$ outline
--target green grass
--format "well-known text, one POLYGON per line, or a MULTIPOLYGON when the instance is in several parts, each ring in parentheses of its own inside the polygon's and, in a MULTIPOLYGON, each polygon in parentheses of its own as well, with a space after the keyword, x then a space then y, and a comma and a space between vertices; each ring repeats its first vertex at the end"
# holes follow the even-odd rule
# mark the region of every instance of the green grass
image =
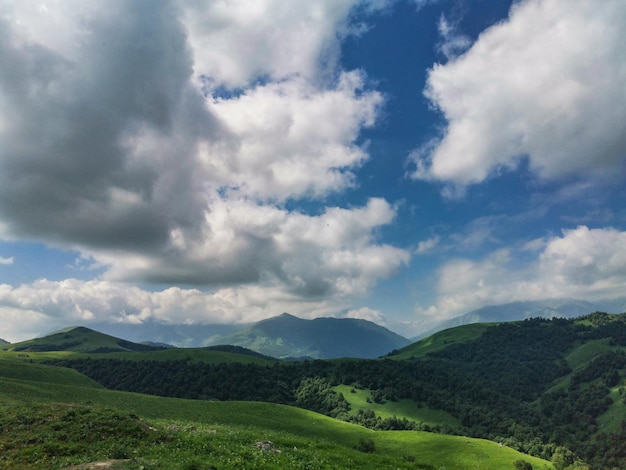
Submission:
POLYGON ((19 352, 4 350, 0 350, 0 360, 5 359, 39 362, 50 360, 95 358, 96 359, 118 359, 135 361, 146 360, 162 361, 175 360, 184 360, 194 362, 200 362, 209 364, 228 363, 257 364, 261 365, 274 364, 276 360, 250 355, 221 351, 209 350, 202 348, 174 348, 168 349, 142 352, 138 351, 99 353, 68 351, 26 352, 19 352))
POLYGON ((395 401, 385 401, 385 403, 375 403, 371 401, 371 391, 367 390, 358 389, 345 385, 339 385, 333 388, 337 392, 342 393, 351 406, 351 412, 355 412, 359 409, 369 409, 382 418, 390 418, 394 416, 412 421, 434 425, 438 424, 456 427, 460 425, 460 421, 445 411, 423 407, 419 407, 411 400, 406 399, 395 401))
POLYGON ((485 330, 492 326, 497 325, 497 323, 477 323, 475 324, 465 325, 444 330, 436 333, 429 337, 414 343, 399 350, 397 354, 388 357, 395 360, 403 360, 423 357, 430 353, 441 350, 452 344, 470 341, 481 336, 485 330))
POLYGON ((298 408, 258 402, 215 402, 166 398, 105 390, 65 369, 0 358, 0 384, 1 428, 11 432, 1 432, 0 468, 62 468, 68 465, 110 458, 128 458, 124 468, 143 469, 186 469, 215 467, 221 469, 298 469, 388 468, 457 469, 513 469, 513 462, 521 459, 530 462, 535 469, 553 469, 550 463, 517 452, 489 441, 414 431, 379 432, 370 430, 298 408), (281 452, 263 451, 254 446, 256 441, 269 441, 281 452), (354 448, 368 448, 372 443, 374 453, 364 453, 354 448))
POLYGON ((579 369, 589 364, 595 358, 609 351, 625 350, 626 348, 610 345, 610 338, 606 338, 599 340, 591 340, 575 348, 567 354, 566 359, 568 363, 573 370, 579 369))
POLYGON ((620 386, 612 388, 609 396, 613 401, 608 410, 597 418, 598 428, 598 432, 615 433, 620 431, 623 419, 626 414, 626 405, 619 393, 619 388, 625 384, 620 384, 620 386))
POLYGON ((74 328, 68 328, 41 338, 37 338, 13 344, 4 345, 1 349, 18 352, 41 351, 66 351, 87 352, 101 349, 122 351, 125 350, 135 350, 148 349, 145 346, 127 341, 94 331, 84 327, 78 327, 74 328))
POLYGON ((53 367, 36 363, 29 363, 14 357, 8 358, 0 354, 0 377, 7 379, 15 379, 23 381, 35 381, 38 383, 71 385, 74 386, 94 388, 104 388, 93 380, 72 369, 53 367))

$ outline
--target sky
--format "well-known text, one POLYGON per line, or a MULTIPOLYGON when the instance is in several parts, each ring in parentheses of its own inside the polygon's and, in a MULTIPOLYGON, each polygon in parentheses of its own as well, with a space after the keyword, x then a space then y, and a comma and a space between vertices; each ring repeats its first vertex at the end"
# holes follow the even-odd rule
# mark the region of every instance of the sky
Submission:
POLYGON ((0 0, 0 337, 14 342, 70 325, 105 323, 248 323, 288 312, 303 318, 330 316, 369 319, 408 336, 426 327, 488 304, 556 298, 596 300, 626 296, 626 2, 620 0, 183 0, 0 0))

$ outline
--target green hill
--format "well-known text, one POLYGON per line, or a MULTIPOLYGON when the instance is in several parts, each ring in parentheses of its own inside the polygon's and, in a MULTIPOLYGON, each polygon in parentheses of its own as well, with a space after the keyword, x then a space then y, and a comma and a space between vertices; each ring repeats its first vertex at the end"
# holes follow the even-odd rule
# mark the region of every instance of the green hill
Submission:
POLYGON ((308 411, 283 405, 249 402, 209 402, 158 397, 107 390, 94 385, 71 370, 21 361, 5 364, 6 359, 0 358, 0 429, 11 429, 12 433, 0 433, 0 468, 50 469, 113 459, 126 468, 161 469, 218 468, 274 469, 295 468, 335 469, 368 468, 376 469, 443 468, 452 469, 515 468, 514 462, 527 461, 535 469, 553 469, 550 463, 485 440, 420 432, 387 432, 373 431, 308 411))
POLYGON ((237 361, 218 363, 183 357, 173 358, 170 351, 142 353, 117 353, 86 359, 70 355, 55 364, 75 368, 108 388, 171 397, 216 400, 249 400, 294 405, 377 430, 432 430, 443 433, 463 434, 489 439, 544 458, 564 454, 572 462, 582 460, 600 468, 624 468, 626 462, 626 432, 621 424, 626 419, 623 386, 626 382, 626 315, 595 313, 576 319, 536 319, 490 325, 469 325, 444 331, 383 358, 374 360, 342 359, 327 361, 244 363, 237 361))
POLYGON ((245 347, 269 356, 280 358, 301 358, 305 357, 323 359, 344 357, 373 358, 386 354, 390 351, 408 344, 409 340, 369 321, 357 319, 319 318, 307 320, 286 313, 276 317, 264 320, 225 336, 212 339, 210 344, 231 344, 245 347))
POLYGON ((436 327, 420 334, 416 339, 424 338, 442 330, 475 323, 493 323, 519 321, 539 317, 548 319, 553 318, 575 318, 594 311, 608 312, 617 314, 626 311, 626 297, 592 302, 569 298, 555 298, 536 301, 519 301, 503 304, 484 306, 438 324, 436 327))
POLYGON ((157 347, 135 343, 117 338, 83 327, 70 327, 46 336, 4 346, 1 349, 18 352, 38 352, 67 351, 91 353, 142 351, 152 351, 162 349, 157 347))
MULTIPOLYGON (((626 314, 613 315, 596 312, 576 319, 532 319, 509 323, 468 325, 443 331, 379 359, 344 359, 285 362, 257 356, 237 348, 197 349, 172 349, 156 351, 130 351, 106 353, 3 351, 0 360, 36 365, 40 361, 71 368, 91 378, 107 390, 88 384, 79 387, 54 380, 37 394, 50 400, 62 395, 79 401, 85 393, 95 396, 117 390, 158 396, 165 400, 179 398, 194 399, 203 406, 212 407, 221 402, 257 402, 255 406, 290 405, 316 412, 377 431, 412 432, 430 431, 487 439, 541 458, 553 458, 560 470, 576 463, 580 469, 585 461, 593 468, 626 468, 626 314)), ((13 390, 13 396, 29 397, 38 376, 65 369, 38 364, 41 369, 27 378, 7 374, 7 379, 0 390, 13 390)), ((151 417, 149 409, 133 408, 135 413, 151 417)), ((370 446, 366 438, 362 450, 370 446)))
POLYGON ((482 335, 485 330, 492 326, 496 325, 496 323, 476 323, 447 329, 436 333, 426 338, 411 344, 399 350, 394 351, 387 356, 397 360, 401 360, 419 358, 424 357, 430 353, 439 351, 453 344, 462 344, 476 339, 482 335))

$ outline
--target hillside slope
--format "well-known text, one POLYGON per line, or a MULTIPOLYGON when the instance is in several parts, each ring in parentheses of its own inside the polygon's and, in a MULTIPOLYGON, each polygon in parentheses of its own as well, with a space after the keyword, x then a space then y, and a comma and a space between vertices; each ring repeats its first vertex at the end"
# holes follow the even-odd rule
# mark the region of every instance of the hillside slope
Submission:
POLYGON ((488 323, 518 321, 533 318, 575 318, 596 311, 616 314, 626 312, 626 298, 619 298, 603 301, 592 302, 574 299, 565 298, 563 299, 548 299, 536 301, 520 301, 503 304, 485 306, 471 311, 441 323, 413 338, 415 340, 428 337, 441 330, 474 323, 488 323))
POLYGON ((344 357, 365 358, 374 358, 411 343, 407 339, 367 320, 353 319, 321 318, 307 320, 285 313, 279 316, 264 320, 228 335, 213 339, 210 344, 229 344, 242 346, 266 355, 279 358, 294 357, 305 357, 324 359, 344 357))
POLYGON ((154 351, 162 349, 158 347, 135 343, 101 333, 85 327, 70 327, 63 330, 41 337, 17 343, 10 344, 2 346, 1 349, 18 352, 36 352, 67 351, 91 353, 116 352, 143 351, 154 351))
POLYGON ((75 372, 56 367, 35 365, 25 361, 2 368, 4 358, 0 355, 0 428, 12 428, 13 432, 0 434, 0 445, 3 449, 0 466, 8 468, 48 469, 111 459, 125 459, 125 468, 175 469, 216 468, 277 469, 281 468, 350 469, 478 468, 513 469, 518 461, 528 462, 535 470, 554 470, 550 463, 489 441, 423 432, 391 432, 373 431, 305 410, 283 405, 249 402, 212 402, 153 397, 84 386, 75 372), (19 380, 4 373, 18 367, 31 380, 19 380), (42 367, 50 369, 40 380, 35 379, 42 367))
POLYGON ((595 313, 576 319, 536 319, 491 325, 478 324, 449 329, 378 360, 357 360, 309 361, 255 366, 251 364, 210 364, 177 360, 169 361, 67 358, 55 364, 74 368, 109 388, 172 397, 217 400, 252 400, 296 405, 379 430, 427 430, 486 438, 543 458, 566 458, 573 463, 578 459, 590 463, 593 468, 626 468, 626 410, 623 387, 626 382, 626 315, 595 313), (348 390, 351 396, 348 400, 337 390, 348 390), (350 409, 350 403, 358 403, 359 409, 350 409), (375 414, 392 411, 386 418, 375 414), (415 405, 419 411, 409 411, 415 405))

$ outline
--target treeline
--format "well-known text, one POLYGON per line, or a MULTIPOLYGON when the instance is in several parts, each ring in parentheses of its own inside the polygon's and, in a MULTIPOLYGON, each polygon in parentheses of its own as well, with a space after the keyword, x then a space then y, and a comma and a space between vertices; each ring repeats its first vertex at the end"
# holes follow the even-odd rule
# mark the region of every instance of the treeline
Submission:
POLYGON ((183 360, 161 361, 129 361, 113 359, 76 359, 55 363, 74 368, 109 388, 172 397, 214 400, 253 400, 295 405, 376 429, 420 429, 463 434, 495 440, 525 452, 545 458, 555 458, 563 469, 580 458, 598 468, 626 468, 626 438, 626 430, 610 435, 599 432, 597 418, 611 406, 610 389, 625 381, 626 357, 623 352, 609 352, 598 357, 586 367, 571 374, 568 385, 548 392, 556 380, 572 372, 565 360, 565 353, 576 345, 595 339, 604 339, 614 345, 626 345, 626 322, 608 322, 603 314, 592 314, 581 321, 536 319, 494 326, 473 342, 452 345, 424 359, 397 361, 387 358, 379 360, 313 361, 267 365, 239 364, 206 364, 183 360), (423 424, 396 418, 384 420, 369 410, 351 410, 345 398, 332 389, 337 383, 372 390, 372 397, 375 401, 409 399, 418 405, 446 411, 459 419, 461 426, 456 428, 443 427, 429 428, 423 424))

